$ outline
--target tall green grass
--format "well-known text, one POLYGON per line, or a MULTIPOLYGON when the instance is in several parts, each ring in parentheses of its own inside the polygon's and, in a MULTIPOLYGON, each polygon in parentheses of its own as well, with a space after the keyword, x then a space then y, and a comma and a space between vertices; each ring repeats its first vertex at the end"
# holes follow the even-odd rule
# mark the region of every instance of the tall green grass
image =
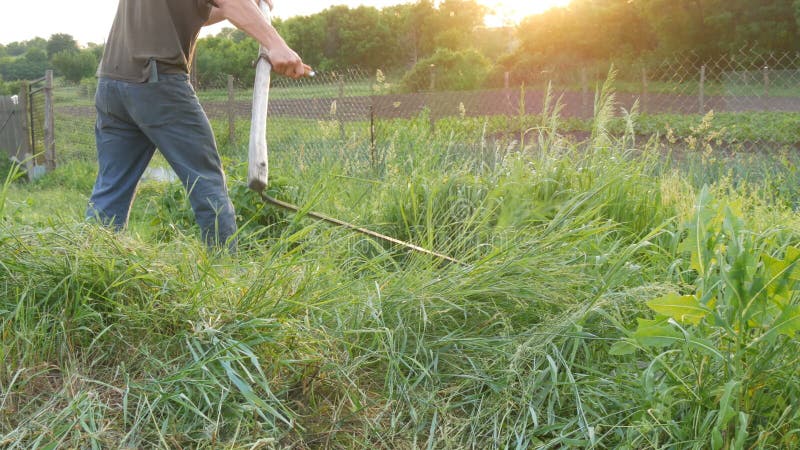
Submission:
MULTIPOLYGON (((31 185, 3 187, 8 196, 0 233, 0 446, 7 448, 708 448, 718 442, 757 448, 790 447, 795 442, 798 416, 790 404, 781 410, 765 408, 772 398, 795 398, 794 335, 781 334, 787 346, 757 362, 769 375, 756 379, 754 402, 737 406, 735 419, 718 404, 735 392, 701 357, 681 348, 654 351, 635 340, 638 322, 654 317, 646 301, 689 290, 701 275, 693 268, 683 223, 693 216, 701 181, 724 203, 739 206, 740 233, 769 237, 753 248, 777 257, 798 242, 798 220, 784 192, 768 195, 764 177, 738 177, 728 170, 716 179, 698 177, 709 159, 683 166, 665 164, 659 142, 636 142, 637 111, 625 115, 628 133, 611 134, 613 92, 598 94, 591 138, 580 145, 565 137, 556 100, 543 109, 541 120, 505 141, 488 139, 481 129, 431 126, 425 115, 388 129, 374 160, 368 142, 331 135, 324 143, 271 146, 272 195, 452 255, 466 264, 449 264, 262 205, 244 186, 244 145, 225 143, 222 150, 241 224, 241 251, 234 256, 209 253, 200 243, 181 187, 167 183, 143 182, 128 231, 114 234, 63 212, 46 222, 30 205, 59 190, 87 196, 92 177, 80 163, 31 185)), ((698 337, 724 346, 727 340, 709 324, 698 337)), ((788 164, 772 173, 791 174, 788 164)))

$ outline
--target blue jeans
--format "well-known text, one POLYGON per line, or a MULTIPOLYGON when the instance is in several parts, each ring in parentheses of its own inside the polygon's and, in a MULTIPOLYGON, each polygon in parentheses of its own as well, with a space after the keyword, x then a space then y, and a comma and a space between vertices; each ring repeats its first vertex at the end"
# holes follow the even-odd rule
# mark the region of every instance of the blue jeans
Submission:
POLYGON ((99 171, 86 213, 87 219, 98 219, 104 224, 119 230, 126 226, 138 183, 157 147, 189 193, 189 199, 204 240, 209 247, 226 245, 235 250, 236 221, 234 209, 228 194, 225 178, 210 124, 186 75, 159 74, 157 82, 133 83, 104 78, 99 79, 96 97, 97 120, 95 130, 99 171))

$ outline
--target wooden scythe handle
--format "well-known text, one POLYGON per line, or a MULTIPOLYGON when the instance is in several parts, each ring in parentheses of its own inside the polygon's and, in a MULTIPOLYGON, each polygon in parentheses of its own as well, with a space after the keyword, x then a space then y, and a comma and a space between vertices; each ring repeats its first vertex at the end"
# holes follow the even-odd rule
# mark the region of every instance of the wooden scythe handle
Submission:
MULTIPOLYGON (((267 58, 260 56, 268 53, 268 50, 261 46, 256 64, 256 73, 253 94, 253 99, 248 158, 248 188, 260 193, 267 187, 269 169, 266 126, 267 122, 268 102, 271 74, 271 65, 267 58)), ((271 21, 271 13, 268 5, 264 0, 260 0, 259 4, 268 21, 271 21)))

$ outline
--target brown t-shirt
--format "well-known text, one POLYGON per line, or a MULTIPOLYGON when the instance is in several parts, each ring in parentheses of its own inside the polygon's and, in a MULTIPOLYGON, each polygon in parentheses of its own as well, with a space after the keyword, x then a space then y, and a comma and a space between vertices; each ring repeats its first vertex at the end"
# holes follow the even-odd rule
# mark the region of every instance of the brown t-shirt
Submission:
POLYGON ((208 19, 212 8, 213 0, 120 0, 115 19, 105 46, 104 54, 98 69, 97 76, 132 82, 144 82, 148 80, 150 72, 149 64, 152 57, 157 62, 159 73, 188 73, 194 46, 201 28, 208 19))

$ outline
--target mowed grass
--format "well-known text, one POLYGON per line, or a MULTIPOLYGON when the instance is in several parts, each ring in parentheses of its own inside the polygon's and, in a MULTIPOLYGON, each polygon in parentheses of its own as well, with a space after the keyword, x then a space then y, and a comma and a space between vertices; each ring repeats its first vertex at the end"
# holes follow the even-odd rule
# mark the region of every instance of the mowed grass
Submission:
MULTIPOLYGON (((718 228, 752 243, 754 273, 763 270, 761 252, 789 264, 800 237, 792 190, 774 191, 775 181, 796 182, 795 159, 764 159, 764 166, 708 151, 676 162, 665 158, 664 142, 637 143, 635 134, 609 135, 613 95, 598 98, 598 113, 585 143, 563 138, 557 107, 548 108, 537 125, 521 131, 527 140, 488 140, 478 128, 443 125, 431 130, 427 117, 384 126, 375 150, 363 136, 323 123, 314 125, 325 138, 305 141, 299 123, 286 123, 271 147, 272 195, 453 256, 464 264, 449 263, 265 206, 244 187, 246 144, 225 142, 223 122, 215 124, 240 221, 240 252, 233 256, 206 251, 199 240, 180 185, 151 181, 142 182, 128 231, 115 234, 82 221, 82 212, 93 180, 91 120, 73 119, 60 141, 74 155, 56 172, 33 184, 6 183, 1 199, 0 256, 0 447, 15 448, 787 448, 795 446, 800 417, 796 367, 797 343, 789 320, 775 339, 764 338, 749 348, 762 357, 736 359, 753 370, 725 370, 714 355, 732 353, 730 341, 709 315, 698 324, 672 320, 709 352, 694 352, 697 347, 661 345, 677 325, 641 326, 660 317, 646 302, 674 292, 690 294, 706 274, 696 270, 696 261, 719 261, 732 244, 708 247, 718 254, 687 251, 693 223, 706 223, 709 237, 718 228), (697 208, 704 183, 721 211, 726 205, 740 225, 697 208)), ((798 300, 796 292, 773 289, 786 318, 798 300)))

